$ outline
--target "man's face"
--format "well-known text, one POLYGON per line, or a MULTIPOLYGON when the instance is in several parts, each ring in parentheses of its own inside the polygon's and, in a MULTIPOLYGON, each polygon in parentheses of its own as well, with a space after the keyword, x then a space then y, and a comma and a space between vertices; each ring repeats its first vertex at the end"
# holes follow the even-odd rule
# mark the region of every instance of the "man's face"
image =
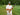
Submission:
POLYGON ((11 5, 10 3, 9 5, 11 5))

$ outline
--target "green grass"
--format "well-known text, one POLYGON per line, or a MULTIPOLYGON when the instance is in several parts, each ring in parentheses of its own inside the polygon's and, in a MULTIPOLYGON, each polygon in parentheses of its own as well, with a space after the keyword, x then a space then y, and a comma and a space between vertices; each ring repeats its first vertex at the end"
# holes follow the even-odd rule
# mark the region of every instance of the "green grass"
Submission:
POLYGON ((14 15, 20 15, 20 6, 18 5, 17 4, 15 8, 14 6, 14 12, 15 10, 14 15))
MULTIPOLYGON (((17 5, 13 8, 12 13, 14 15, 20 15, 20 5, 17 5)), ((0 4, 0 15, 7 15, 5 8, 6 10, 6 5, 2 5, 2 7, 0 4)))

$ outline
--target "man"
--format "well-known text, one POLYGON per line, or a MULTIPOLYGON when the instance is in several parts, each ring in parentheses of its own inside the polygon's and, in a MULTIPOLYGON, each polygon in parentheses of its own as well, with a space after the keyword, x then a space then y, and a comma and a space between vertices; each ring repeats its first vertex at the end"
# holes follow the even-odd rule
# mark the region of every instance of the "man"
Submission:
POLYGON ((11 4, 9 2, 7 6, 6 4, 7 15, 10 14, 12 15, 12 10, 13 8, 11 4))

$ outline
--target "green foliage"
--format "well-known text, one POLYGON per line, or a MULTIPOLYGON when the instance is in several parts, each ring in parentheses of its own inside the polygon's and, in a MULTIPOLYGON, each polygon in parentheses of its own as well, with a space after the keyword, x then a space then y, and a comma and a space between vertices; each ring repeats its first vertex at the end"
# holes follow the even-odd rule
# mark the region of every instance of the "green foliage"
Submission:
POLYGON ((15 4, 15 2, 18 6, 20 4, 20 0, 4 0, 0 0, 0 4, 3 5, 7 5, 9 1, 11 1, 11 4, 15 4))

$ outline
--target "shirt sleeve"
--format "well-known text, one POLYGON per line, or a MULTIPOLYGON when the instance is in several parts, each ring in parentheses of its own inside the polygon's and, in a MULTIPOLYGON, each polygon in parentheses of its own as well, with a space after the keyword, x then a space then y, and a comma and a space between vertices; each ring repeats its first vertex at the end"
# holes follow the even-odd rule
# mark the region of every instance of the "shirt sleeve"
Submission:
POLYGON ((14 7, 12 6, 11 6, 12 8, 14 7))
POLYGON ((12 9, 12 4, 11 7, 12 9))

